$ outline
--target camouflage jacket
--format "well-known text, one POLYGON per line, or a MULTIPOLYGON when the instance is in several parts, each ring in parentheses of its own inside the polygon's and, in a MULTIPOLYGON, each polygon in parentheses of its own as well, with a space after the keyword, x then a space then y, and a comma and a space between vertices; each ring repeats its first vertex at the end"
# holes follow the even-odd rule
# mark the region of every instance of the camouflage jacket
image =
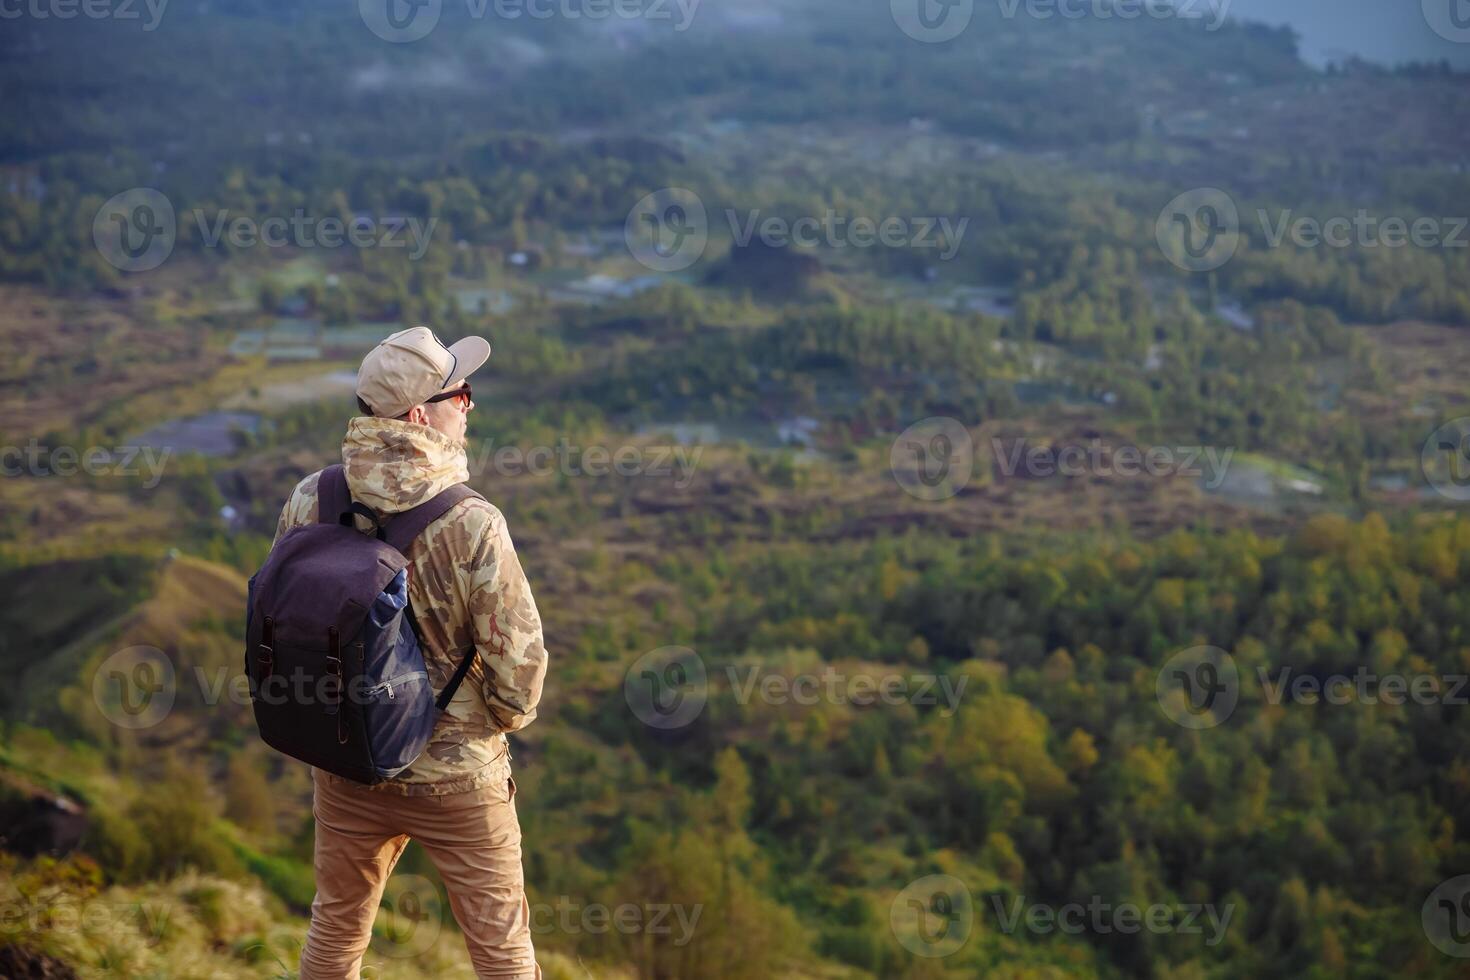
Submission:
MULTIPOLYGON (((400 795, 441 795, 479 788, 509 775, 509 751, 504 733, 519 730, 535 718, 547 666, 539 614, 500 510, 484 501, 473 497, 458 504, 424 531, 408 552, 410 601, 419 624, 429 676, 436 690, 442 690, 471 642, 479 653, 441 720, 423 754, 401 775, 371 788, 400 795)), ((361 417, 351 420, 341 451, 352 498, 384 516, 402 512, 469 478, 464 446, 435 430, 406 421, 361 417)), ((318 520, 317 484, 319 472, 298 483, 279 518, 276 539, 292 528, 318 520)))

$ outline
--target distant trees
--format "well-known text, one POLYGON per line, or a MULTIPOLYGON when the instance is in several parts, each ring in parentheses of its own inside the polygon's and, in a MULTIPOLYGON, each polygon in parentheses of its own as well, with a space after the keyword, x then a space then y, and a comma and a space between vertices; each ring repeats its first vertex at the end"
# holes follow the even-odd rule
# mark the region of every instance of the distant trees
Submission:
MULTIPOLYGON (((966 881, 1000 880, 1030 901, 1212 902, 1236 915, 1222 945, 1211 950, 1182 936, 1095 936, 1108 958, 1130 973, 1160 973, 1214 956, 1252 975, 1298 974, 1342 962, 1344 937, 1367 917, 1395 915, 1397 895, 1423 896, 1470 854, 1452 816, 1467 797, 1465 770, 1428 761, 1470 754, 1464 713, 1437 704, 1272 703, 1270 683, 1283 671, 1320 678, 1365 669, 1441 677, 1465 670, 1464 654, 1453 634, 1470 568, 1453 542, 1470 543, 1470 521, 1448 520, 1394 527, 1375 515, 1356 523, 1325 515, 1280 542, 1241 533, 1037 551, 1026 557, 999 558, 970 543, 915 539, 805 554, 795 545, 774 556, 753 550, 719 573, 729 584, 705 633, 693 641, 716 677, 729 656, 783 663, 773 644, 796 628, 815 637, 856 613, 871 635, 922 636, 931 652, 927 669, 969 681, 956 707, 751 707, 725 721, 744 766, 723 749, 714 764, 717 788, 700 826, 726 828, 743 809, 740 772, 751 770, 750 838, 790 876, 789 893, 823 890, 891 860, 895 833, 919 857, 952 851, 975 863, 966 881), (1155 676, 1173 653, 1203 642, 1232 654, 1240 677, 1239 704, 1223 725, 1192 732, 1172 722, 1154 697, 1155 676), (964 651, 961 637, 973 637, 982 660, 964 651), (757 639, 746 639, 751 620, 763 623, 757 639)), ((862 945, 848 924, 865 916, 804 899, 796 907, 823 920, 822 950, 870 970, 887 955, 862 945)), ((1406 952, 1377 931, 1368 957, 1391 971, 1406 952)), ((680 759, 678 747, 647 748, 649 761, 680 759)))

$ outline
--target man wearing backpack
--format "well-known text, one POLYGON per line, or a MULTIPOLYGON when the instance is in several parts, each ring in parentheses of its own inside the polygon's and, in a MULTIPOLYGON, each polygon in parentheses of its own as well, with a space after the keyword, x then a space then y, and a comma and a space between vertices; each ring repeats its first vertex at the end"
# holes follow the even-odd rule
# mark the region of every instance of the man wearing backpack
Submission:
MULTIPOLYGON (((521 860, 520 837, 505 733, 519 730, 535 718, 547 665, 540 618, 501 512, 481 497, 458 488, 453 505, 400 549, 406 560, 409 605, 433 693, 445 691, 463 663, 463 679, 436 720, 423 752, 398 775, 368 786, 314 767, 315 871, 317 889, 300 971, 301 980, 356 979, 387 878, 410 839, 417 840, 439 870, 478 977, 541 978, 534 956, 521 860)), ((359 530, 373 530, 360 505, 391 530, 393 518, 468 480, 464 439, 473 397, 466 379, 489 358, 490 344, 476 336, 445 346, 424 326, 388 336, 362 361, 356 389, 361 416, 350 421, 342 449, 342 473, 359 530)), ((331 467, 299 482, 280 517, 276 541, 295 528, 334 520, 320 513, 321 496, 332 498, 327 509, 339 507, 342 480, 331 467)))

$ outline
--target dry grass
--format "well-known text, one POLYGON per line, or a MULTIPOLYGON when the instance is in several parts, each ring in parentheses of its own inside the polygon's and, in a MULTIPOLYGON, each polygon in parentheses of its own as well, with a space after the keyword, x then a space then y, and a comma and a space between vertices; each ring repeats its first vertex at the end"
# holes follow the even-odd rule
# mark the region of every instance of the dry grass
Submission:
POLYGON ((55 431, 72 432, 81 427, 115 419, 147 419, 150 411, 175 410, 179 395, 216 375, 229 361, 220 343, 211 344, 209 332, 196 326, 161 327, 126 299, 90 300, 83 304, 59 299, 27 286, 0 286, 0 341, 11 355, 0 369, 0 411, 8 442, 55 431))
POLYGON ((1358 391, 1348 392, 1355 415, 1370 420, 1426 419, 1432 414, 1460 408, 1470 402, 1470 393, 1466 392, 1465 379, 1470 372, 1470 333, 1463 329, 1415 322, 1405 322, 1384 326, 1364 329, 1364 334, 1377 356, 1387 376, 1383 390, 1373 393, 1358 391))
MULTIPOLYGON (((82 978, 151 977, 184 980, 242 980, 249 978, 294 978, 307 920, 282 913, 278 902, 258 886, 189 872, 170 881, 95 891, 80 883, 58 879, 36 887, 35 876, 6 873, 0 880, 0 892, 8 908, 6 941, 51 955, 71 965, 82 978)), ((411 956, 393 956, 372 948, 364 959, 362 977, 377 980, 475 980, 460 933, 447 927, 438 930, 433 944, 411 956)), ((538 956, 547 980, 626 980, 628 974, 579 962, 556 953, 542 952, 538 956)))

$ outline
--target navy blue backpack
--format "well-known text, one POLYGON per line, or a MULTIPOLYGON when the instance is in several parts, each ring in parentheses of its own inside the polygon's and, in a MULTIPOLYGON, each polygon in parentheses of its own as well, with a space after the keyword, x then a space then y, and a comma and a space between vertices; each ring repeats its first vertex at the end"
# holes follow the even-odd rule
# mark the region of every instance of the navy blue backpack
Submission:
POLYGON ((369 508, 352 500, 341 464, 323 470, 318 483, 319 522, 291 529, 278 542, 249 584, 245 662, 256 722, 262 739, 275 749, 318 768, 369 785, 397 776, 423 752, 441 712, 448 706, 474 659, 473 644, 463 655, 451 680, 436 699, 429 681, 416 620, 408 600, 408 548, 426 528, 463 499, 480 496, 463 483, 446 489, 430 500, 381 523, 369 508), (355 527, 354 514, 372 521, 373 533, 363 533, 355 527))

